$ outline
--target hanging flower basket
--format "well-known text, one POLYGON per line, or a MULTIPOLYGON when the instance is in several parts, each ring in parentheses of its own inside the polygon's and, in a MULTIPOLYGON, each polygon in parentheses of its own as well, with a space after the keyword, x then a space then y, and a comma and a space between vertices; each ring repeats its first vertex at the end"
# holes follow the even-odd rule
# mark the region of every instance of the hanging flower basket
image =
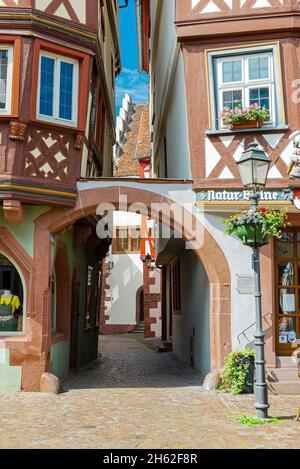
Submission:
POLYGON ((284 209, 276 210, 272 210, 261 207, 255 211, 252 209, 236 214, 225 220, 222 222, 227 225, 225 232, 226 235, 236 234, 245 245, 256 247, 267 244, 272 236, 280 238, 283 229, 290 225, 287 219, 286 211, 284 209))
POLYGON ((241 240, 245 245, 254 246, 261 246, 269 243, 270 236, 265 234, 261 225, 257 224, 253 224, 245 224, 237 227, 235 233, 241 240))

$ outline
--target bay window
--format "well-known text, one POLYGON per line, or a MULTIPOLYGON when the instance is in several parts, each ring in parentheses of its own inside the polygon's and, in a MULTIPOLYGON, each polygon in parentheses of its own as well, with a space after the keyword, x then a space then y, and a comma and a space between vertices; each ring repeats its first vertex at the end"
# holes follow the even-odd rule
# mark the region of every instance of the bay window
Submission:
POLYGON ((269 112, 269 118, 265 121, 265 125, 273 126, 277 126, 284 123, 283 109, 281 96, 282 96, 279 57, 277 45, 269 45, 264 46, 248 47, 208 52, 209 83, 210 89, 210 100, 213 129, 221 129, 225 127, 220 116, 224 108, 233 109, 237 106, 244 108, 253 105, 266 108, 269 112))
POLYGON ((1 45, 0 48, 0 115, 4 114, 11 114, 12 94, 12 85, 13 63, 13 47, 11 46, 1 45))
POLYGON ((40 56, 37 108, 37 118, 41 120, 77 127, 78 123, 78 96, 79 74, 79 65, 78 61, 73 59, 46 52, 41 51, 40 56))

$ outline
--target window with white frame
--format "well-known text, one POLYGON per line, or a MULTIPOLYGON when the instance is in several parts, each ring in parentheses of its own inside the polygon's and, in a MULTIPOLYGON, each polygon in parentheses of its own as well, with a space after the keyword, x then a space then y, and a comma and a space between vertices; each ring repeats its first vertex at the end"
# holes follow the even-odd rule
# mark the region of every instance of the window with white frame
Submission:
POLYGON ((42 120, 75 127, 77 126, 78 118, 78 97, 79 75, 79 62, 70 58, 61 56, 46 52, 41 52, 40 56, 38 89, 37 110, 37 118, 42 120))
POLYGON ((1 45, 0 48, 0 114, 11 114, 12 89, 12 85, 13 63, 13 47, 9 46, 1 45))
POLYGON ((279 97, 281 93, 281 82, 279 72, 278 55, 276 50, 276 46, 272 46, 268 49, 263 47, 243 48, 234 50, 213 52, 209 54, 209 62, 210 72, 214 79, 210 81, 211 102, 214 127, 221 130, 224 126, 220 114, 224 108, 232 109, 239 105, 246 107, 256 104, 261 107, 267 108, 269 112, 269 117, 265 124, 276 126, 283 123, 283 114, 282 103, 279 97))

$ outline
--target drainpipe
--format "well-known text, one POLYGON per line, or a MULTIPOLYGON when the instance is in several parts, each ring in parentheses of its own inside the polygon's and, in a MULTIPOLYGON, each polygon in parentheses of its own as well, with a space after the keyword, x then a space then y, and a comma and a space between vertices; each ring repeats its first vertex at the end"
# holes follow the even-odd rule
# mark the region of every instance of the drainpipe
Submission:
POLYGON ((142 5, 141 0, 136 0, 136 13, 137 33, 138 53, 138 57, 139 71, 142 72, 143 70, 143 50, 142 29, 142 5))

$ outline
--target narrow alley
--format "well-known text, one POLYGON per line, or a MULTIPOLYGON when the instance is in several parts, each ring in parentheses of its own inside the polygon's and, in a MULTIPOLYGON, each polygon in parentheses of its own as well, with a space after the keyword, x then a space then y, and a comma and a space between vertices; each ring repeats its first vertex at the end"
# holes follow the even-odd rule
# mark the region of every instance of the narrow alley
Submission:
POLYGON ((287 400, 278 396, 271 396, 271 415, 284 418, 275 424, 249 428, 236 422, 236 418, 242 413, 253 414, 253 396, 235 396, 212 392, 204 392, 201 388, 201 376, 194 370, 185 366, 173 353, 159 353, 139 335, 120 335, 116 336, 102 336, 100 340, 101 357, 93 364, 64 381, 65 393, 57 396, 39 393, 0 393, 0 447, 23 448, 107 448, 163 448, 167 449, 190 448, 244 448, 248 447, 263 448, 297 448, 300 424, 292 419, 296 411, 298 399, 292 396, 287 400))

